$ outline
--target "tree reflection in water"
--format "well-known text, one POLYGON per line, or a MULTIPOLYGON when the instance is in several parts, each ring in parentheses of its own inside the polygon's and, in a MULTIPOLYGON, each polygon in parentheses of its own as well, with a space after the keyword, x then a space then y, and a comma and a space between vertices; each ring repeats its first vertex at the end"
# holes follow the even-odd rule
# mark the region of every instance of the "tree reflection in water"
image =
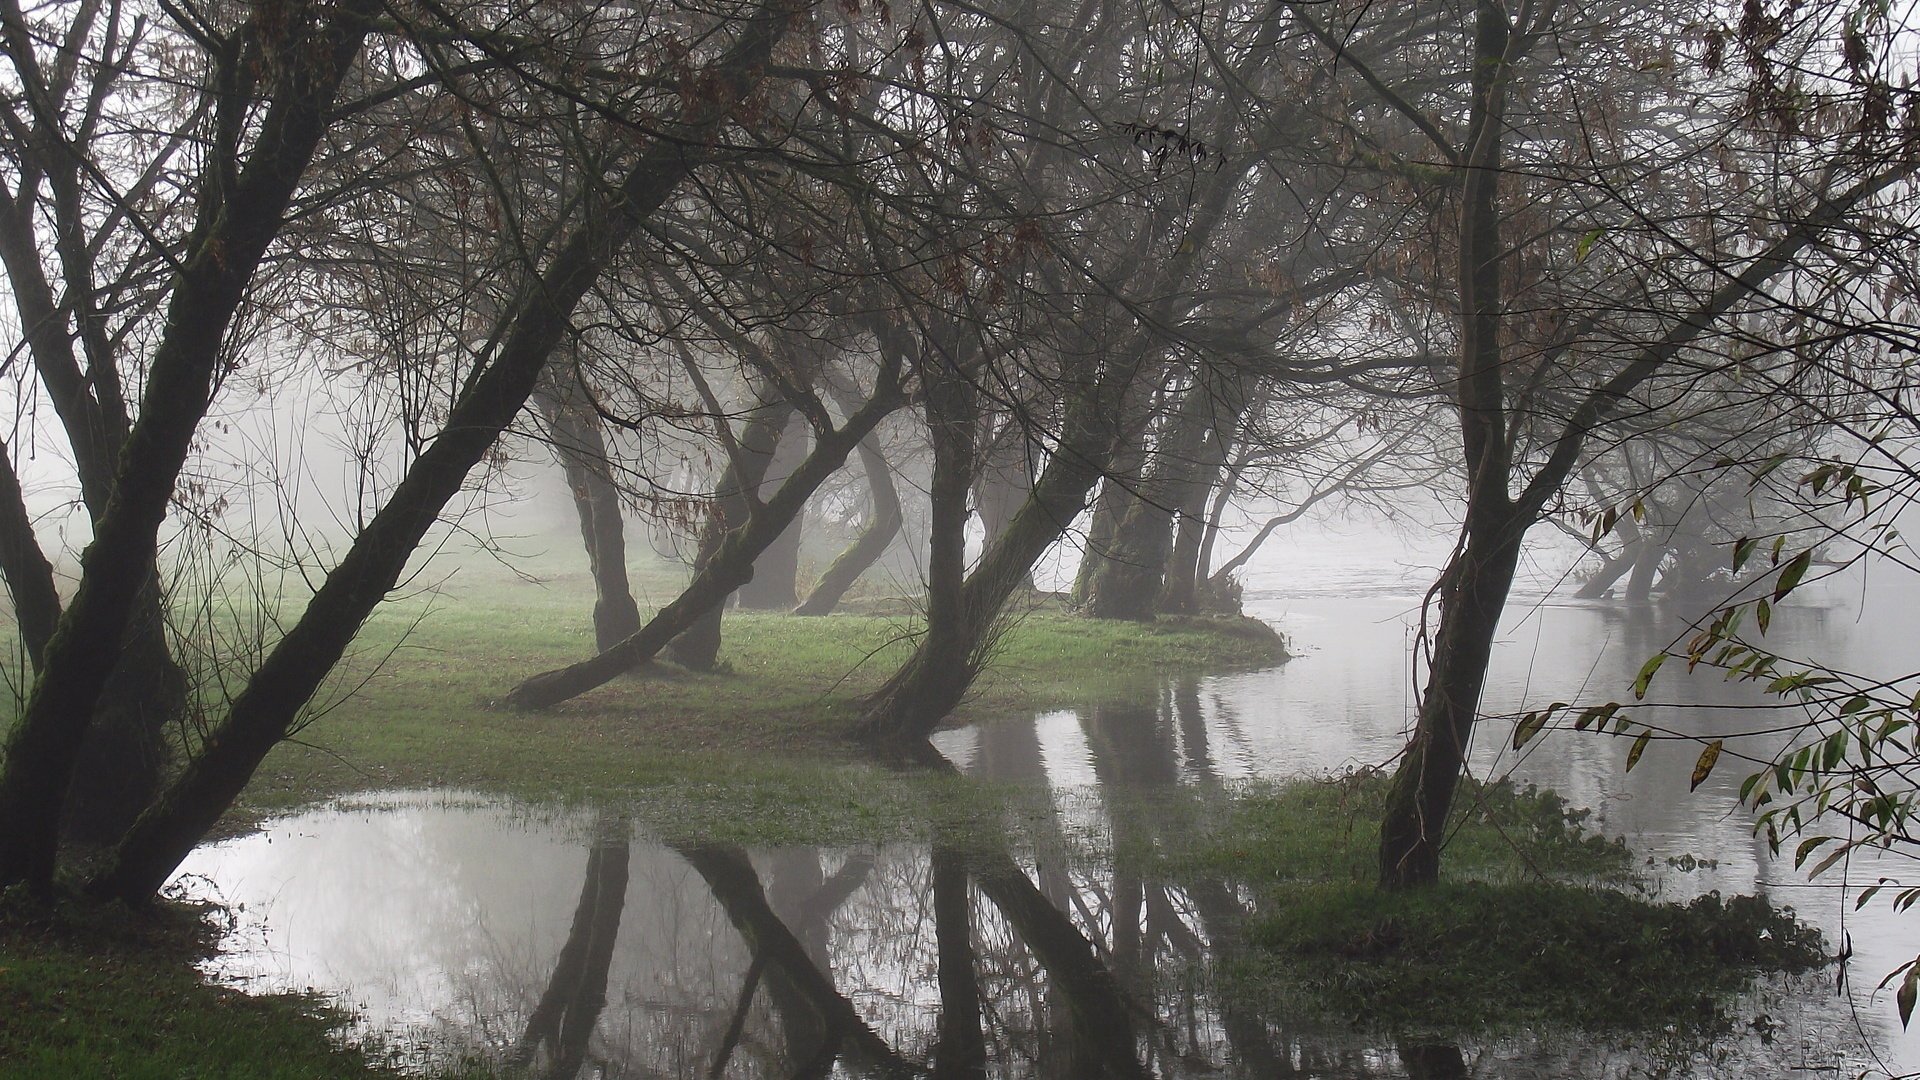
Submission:
MULTIPOLYGON (((1020 823, 1013 849, 938 830, 930 842, 850 851, 799 847, 755 852, 724 844, 646 840, 610 813, 592 822, 524 808, 399 799, 376 811, 314 812, 220 849, 239 861, 199 868, 217 881, 246 881, 266 896, 295 899, 308 880, 266 866, 268 858, 312 866, 299 847, 343 829, 334 842, 370 853, 352 893, 334 877, 340 926, 295 926, 329 962, 319 973, 283 964, 280 985, 353 986, 384 983, 412 988, 402 1015, 440 1017, 442 1042, 452 1054, 479 1052, 537 1077, 774 1077, 838 1075, 955 1077, 1393 1077, 1650 1075, 1703 1049, 1680 1045, 1674 1058, 1563 1035, 1458 1045, 1394 1041, 1284 1015, 1214 991, 1209 966, 1240 954, 1255 898, 1227 880, 1171 877, 1160 854, 1192 845, 1191 823, 1219 809, 1220 712, 1195 683, 1173 684, 1146 706, 1088 709, 1038 738, 1032 725, 982 729, 974 762, 1010 762, 1039 784, 1054 782, 1035 762, 1081 748, 1048 817, 1020 823), (344 936, 404 925, 417 939, 406 948, 344 936), (520 862, 518 878, 496 872, 507 849, 520 862), (398 905, 381 920, 359 917, 374 902, 398 905), (588 837, 583 881, 578 877, 581 836, 588 837), (437 868, 408 881, 404 866, 437 868)), ((1731 1046, 1735 1061, 1767 1073, 1802 1064, 1784 1028, 1774 1048, 1747 1037, 1731 1046)), ((1839 1011, 1808 994, 1800 1008, 1809 1017, 1839 1011)), ((914 767, 954 769, 929 750, 914 767)), ((311 917, 289 901, 282 923, 311 917)), ((226 893, 237 906, 257 903, 245 892, 226 893)))

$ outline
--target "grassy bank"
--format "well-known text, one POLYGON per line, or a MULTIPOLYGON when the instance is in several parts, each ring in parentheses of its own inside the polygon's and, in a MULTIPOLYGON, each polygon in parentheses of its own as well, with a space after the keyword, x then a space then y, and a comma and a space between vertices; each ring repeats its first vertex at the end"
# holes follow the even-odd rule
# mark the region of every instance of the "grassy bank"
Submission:
POLYGON ((168 907, 134 917, 120 909, 77 906, 29 910, 15 901, 0 911, 0 1074, 12 1080, 70 1080, 77 1077, 110 1077, 120 1080, 312 1080, 325 1078, 398 1076, 362 1048, 341 1044, 333 1035, 346 1018, 319 998, 297 995, 255 996, 206 984, 191 965, 210 948, 211 925, 196 911, 168 907))
MULTIPOLYGON (((643 798, 677 820, 702 821, 716 807, 744 822, 707 821, 706 831, 751 840, 858 838, 902 817, 897 800, 923 800, 925 792, 903 790, 846 739, 863 695, 876 688, 912 650, 913 620, 903 615, 849 614, 815 619, 768 613, 729 613, 719 671, 697 674, 666 664, 651 665, 550 711, 525 715, 490 705, 520 678, 585 657, 593 648, 585 600, 575 592, 522 583, 468 595, 417 600, 385 608, 367 625, 351 658, 320 697, 315 719, 267 760, 245 797, 245 812, 269 812, 328 794, 372 788, 459 787, 534 799, 643 798)), ((1250 620, 1195 619, 1133 625, 1082 619, 1048 606, 1016 616, 956 723, 1030 714, 1044 709, 1138 700, 1177 674, 1270 666, 1282 657, 1280 638, 1250 620)))

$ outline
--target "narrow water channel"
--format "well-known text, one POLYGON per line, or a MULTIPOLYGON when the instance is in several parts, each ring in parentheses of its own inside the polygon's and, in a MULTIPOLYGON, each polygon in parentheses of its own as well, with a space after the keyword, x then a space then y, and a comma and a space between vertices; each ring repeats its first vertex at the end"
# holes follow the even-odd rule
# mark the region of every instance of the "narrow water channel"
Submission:
MULTIPOLYGON (((1177 799, 1248 778, 1315 776, 1385 762, 1399 745, 1407 711, 1410 599, 1261 595, 1252 606, 1302 644, 1299 658, 1275 670, 1177 680, 1139 702, 1057 712, 939 735, 937 748, 967 774, 1045 786, 1055 813, 1018 851, 983 850, 975 843, 760 850, 657 842, 610 810, 533 808, 444 792, 385 793, 314 809, 195 853, 181 884, 234 906, 236 923, 213 974, 256 989, 314 989, 340 995, 400 1061, 429 1070, 466 1056, 547 1076, 977 1075, 1034 1076, 1596 1077, 1854 1075, 1920 1069, 1920 1044, 1900 1032, 1880 976, 1920 949, 1909 921, 1876 904, 1857 914, 1836 881, 1811 882, 1767 854, 1733 799, 1743 773, 1726 769, 1689 794, 1693 749, 1656 746, 1631 774, 1622 771, 1625 739, 1556 733, 1515 756, 1495 723, 1475 753, 1479 773, 1538 782, 1592 809, 1599 830, 1628 838, 1662 896, 1765 891, 1855 948, 1846 993, 1836 992, 1835 972, 1762 984, 1744 1005, 1739 1030, 1719 1037, 1641 1037, 1632 1044, 1566 1035, 1396 1045, 1256 1011, 1217 995, 1206 975, 1211 959, 1235 953, 1252 898, 1222 881, 1156 880, 1111 853, 1183 841, 1143 816, 1113 811, 1133 796, 1177 799)), ((1624 696, 1635 668, 1670 635, 1656 615, 1599 605, 1516 605, 1485 707, 1494 713, 1578 694, 1595 701, 1624 696)), ((1696 677, 1653 695, 1681 703, 1665 721, 1718 732, 1765 730, 1778 720, 1752 710, 1749 688, 1696 677)), ((1775 629, 1779 642, 1846 639, 1827 611, 1803 608, 1775 629)))

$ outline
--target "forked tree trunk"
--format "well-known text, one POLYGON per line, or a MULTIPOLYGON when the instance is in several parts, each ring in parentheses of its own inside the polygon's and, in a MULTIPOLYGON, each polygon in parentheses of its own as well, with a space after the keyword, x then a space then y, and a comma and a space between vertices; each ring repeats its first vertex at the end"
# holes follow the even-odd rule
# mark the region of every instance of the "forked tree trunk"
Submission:
POLYGON ((1085 508, 1089 494, 1114 452, 1118 410, 1131 370, 1106 372, 1069 413, 1063 436, 1030 495, 998 541, 985 552, 963 585, 955 633, 923 638, 913 654, 868 701, 857 731, 869 740, 916 742, 931 734, 961 701, 969 682, 954 678, 955 671, 973 672, 1007 601, 1028 577, 1036 560, 1057 541, 1085 508))
POLYGON ((878 561, 899 533, 904 520, 903 507, 888 464, 870 438, 859 443, 857 452, 869 486, 871 507, 867 522, 859 535, 833 562, 821 576, 804 602, 794 609, 795 615, 818 616, 830 614, 861 575, 878 561))
POLYGON ((595 591, 593 618, 597 647, 603 649, 638 630, 641 621, 627 571, 623 513, 601 418, 591 402, 577 372, 548 365, 533 400, 546 421, 575 509, 595 591))
MULTIPOLYGON (((187 714, 190 685, 168 648, 156 564, 149 559, 147 587, 141 591, 115 670, 106 680, 82 742, 61 813, 62 833, 88 844, 106 844, 116 838, 158 790, 170 756, 169 728, 187 714)), ((108 377, 115 350, 100 339, 88 339, 92 371, 82 371, 65 310, 55 306, 53 290, 44 270, 33 216, 14 206, 0 213, 0 251, 33 364, 68 438, 84 504, 96 525, 111 500, 119 456, 131 427, 115 380, 108 377)), ((15 595, 21 632, 39 669, 60 605, 49 574, 43 578, 34 562, 46 564, 31 530, 17 481, 9 470, 0 499, 10 503, 0 564, 15 595)), ((83 323, 81 334, 95 332, 83 323)))

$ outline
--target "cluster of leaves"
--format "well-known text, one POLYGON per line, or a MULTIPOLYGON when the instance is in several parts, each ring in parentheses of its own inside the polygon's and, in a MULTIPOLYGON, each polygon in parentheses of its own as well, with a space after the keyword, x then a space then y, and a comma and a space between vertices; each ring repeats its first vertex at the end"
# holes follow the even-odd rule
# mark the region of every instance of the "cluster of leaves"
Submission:
MULTIPOLYGON (((1868 850, 1910 855, 1920 850, 1920 794, 1911 777, 1920 759, 1920 691, 1913 690, 1911 676, 1892 678, 1857 674, 1819 663, 1788 659, 1764 644, 1778 606, 1813 579, 1821 563, 1817 545, 1798 546, 1787 533, 1769 539, 1746 537, 1732 543, 1731 568, 1736 581, 1764 553, 1765 563, 1738 597, 1714 611, 1685 643, 1648 659, 1632 687, 1641 700, 1668 657, 1683 659, 1690 671, 1702 666, 1722 671, 1727 679, 1748 682, 1801 713, 1778 752, 1766 757, 1734 754, 1756 766, 1739 787, 1739 801, 1755 813, 1754 828, 1777 857, 1790 845, 1793 865, 1815 877, 1849 867, 1851 855, 1868 850)), ((1876 553, 1899 555, 1905 549, 1890 516, 1874 514, 1889 492, 1860 461, 1822 460, 1791 483, 1808 502, 1840 510, 1844 519, 1835 531, 1848 537, 1854 550, 1846 565, 1876 553)), ((1516 748, 1534 737, 1563 709, 1576 717, 1573 727, 1627 733, 1638 723, 1618 702, 1573 711, 1564 702, 1523 717, 1514 734, 1516 748)), ((1626 763, 1631 770, 1651 738, 1693 738, 1705 743, 1691 777, 1695 788, 1709 776, 1726 748, 1724 739, 1682 735, 1642 723, 1626 763)), ((1920 956, 1889 973, 1883 985, 1899 980, 1896 1002, 1903 1025, 1910 1019, 1920 995, 1920 956)), ((1920 903, 1920 888, 1881 877, 1854 897, 1856 911, 1885 892, 1896 912, 1920 903)), ((1755 485, 1786 462, 1769 458, 1751 472, 1755 485)), ((1875 453, 1883 440, 1876 437, 1866 448, 1875 453)))

